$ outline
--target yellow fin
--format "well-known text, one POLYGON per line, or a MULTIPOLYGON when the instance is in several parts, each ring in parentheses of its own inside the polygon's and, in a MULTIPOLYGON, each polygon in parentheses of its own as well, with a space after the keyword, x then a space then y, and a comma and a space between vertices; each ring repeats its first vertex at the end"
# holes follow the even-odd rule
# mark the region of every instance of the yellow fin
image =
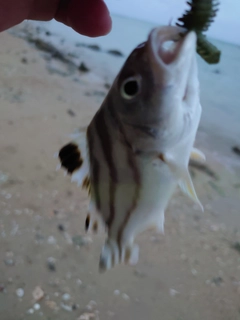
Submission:
POLYGON ((198 204, 202 211, 204 211, 203 205, 201 203, 197 196, 192 180, 190 175, 188 171, 189 170, 186 170, 180 179, 179 184, 180 187, 184 194, 185 194, 197 204, 198 204))
POLYGON ((204 162, 206 161, 206 157, 203 152, 196 148, 193 148, 190 156, 190 159, 195 161, 204 162))

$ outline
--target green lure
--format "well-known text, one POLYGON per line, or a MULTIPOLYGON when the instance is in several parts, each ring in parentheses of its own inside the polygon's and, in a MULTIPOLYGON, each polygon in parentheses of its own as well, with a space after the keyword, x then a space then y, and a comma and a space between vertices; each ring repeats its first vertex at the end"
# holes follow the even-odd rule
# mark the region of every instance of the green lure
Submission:
POLYGON ((203 33, 205 31, 207 31, 211 23, 213 22, 217 12, 219 3, 217 0, 193 0, 186 3, 191 7, 181 18, 177 20, 181 23, 176 23, 176 25, 184 28, 189 31, 194 30, 197 34, 197 52, 207 63, 212 64, 217 64, 220 60, 221 52, 218 48, 208 41, 203 33))

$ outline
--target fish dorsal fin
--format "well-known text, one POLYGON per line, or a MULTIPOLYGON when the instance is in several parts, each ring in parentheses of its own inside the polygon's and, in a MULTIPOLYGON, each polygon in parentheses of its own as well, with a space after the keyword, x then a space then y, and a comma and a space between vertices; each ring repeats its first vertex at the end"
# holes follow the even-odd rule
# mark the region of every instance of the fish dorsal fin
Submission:
POLYGON ((190 159, 198 162, 204 162, 206 161, 206 157, 203 152, 196 148, 192 148, 191 155, 190 154, 190 159))
POLYGON ((171 155, 163 155, 164 162, 168 165, 173 174, 177 177, 178 181, 178 184, 184 194, 185 194, 197 204, 198 204, 202 211, 204 211, 203 207, 200 201, 197 196, 188 168, 183 165, 178 164, 175 160, 171 155))
POLYGON ((77 183, 79 187, 80 186, 85 189, 90 193, 90 175, 89 164, 87 144, 86 129, 85 128, 78 130, 78 132, 71 135, 72 141, 66 145, 62 147, 58 154, 59 159, 61 165, 71 177, 72 181, 77 183))

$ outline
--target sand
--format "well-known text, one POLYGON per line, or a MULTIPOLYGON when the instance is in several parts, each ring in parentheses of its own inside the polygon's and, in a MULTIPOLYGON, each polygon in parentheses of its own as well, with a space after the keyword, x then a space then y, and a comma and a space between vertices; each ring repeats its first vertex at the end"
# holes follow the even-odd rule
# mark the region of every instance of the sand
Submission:
MULTIPOLYGON (((99 254, 106 234, 86 235, 84 229, 87 201, 86 193, 70 183, 70 179, 64 176, 62 171, 55 171, 57 161, 53 156, 69 139, 69 135, 80 126, 88 124, 100 105, 111 83, 130 49, 130 36, 124 48, 124 36, 116 46, 110 41, 105 43, 98 39, 84 39, 74 44, 45 31, 43 27, 36 31, 36 25, 23 24, 0 35, 0 263, 0 320, 40 319, 57 320, 87 319, 190 320, 240 320, 240 156, 231 149, 240 144, 240 118, 239 97, 240 52, 239 47, 217 42, 223 52, 221 64, 212 67, 199 60, 203 115, 195 144, 208 156, 205 167, 191 167, 195 188, 205 208, 204 214, 177 190, 166 213, 165 235, 160 235, 148 230, 136 239, 140 247, 140 260, 136 267, 120 266, 104 274, 98 272, 99 254), (40 286, 45 296, 40 292, 40 300, 33 296, 34 288, 40 286), (124 56, 107 53, 109 49, 120 50, 124 56), (88 72, 80 71, 79 66, 83 62, 88 72), (97 43, 100 47, 86 47, 97 43), (46 45, 46 41, 54 46, 46 45)), ((137 40, 132 38, 132 49, 137 40)))

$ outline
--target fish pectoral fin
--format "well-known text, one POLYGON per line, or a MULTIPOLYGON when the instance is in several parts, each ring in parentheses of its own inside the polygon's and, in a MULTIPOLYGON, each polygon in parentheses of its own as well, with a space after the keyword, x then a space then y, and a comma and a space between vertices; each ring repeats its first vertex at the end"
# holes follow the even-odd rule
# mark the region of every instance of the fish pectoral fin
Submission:
POLYGON ((61 167, 65 169, 66 171, 71 177, 72 182, 76 182, 80 186, 85 189, 90 193, 90 175, 88 154, 87 147, 87 142, 86 131, 83 130, 73 135, 72 136, 73 140, 61 148, 58 154, 58 159, 59 157, 61 167))
POLYGON ((190 156, 190 159, 195 161, 204 162, 206 161, 206 157, 204 153, 198 149, 197 148, 193 148, 190 156))
POLYGON ((202 211, 204 211, 203 205, 201 203, 197 196, 192 180, 188 170, 185 170, 181 178, 180 179, 179 183, 178 183, 180 188, 184 194, 185 194, 197 204, 198 204, 202 211))
POLYGON ((185 194, 197 204, 198 204, 202 211, 204 211, 203 207, 200 201, 197 196, 188 168, 185 167, 178 164, 171 156, 167 155, 163 155, 164 162, 168 165, 173 174, 175 175, 178 180, 178 184, 184 194, 185 194))

